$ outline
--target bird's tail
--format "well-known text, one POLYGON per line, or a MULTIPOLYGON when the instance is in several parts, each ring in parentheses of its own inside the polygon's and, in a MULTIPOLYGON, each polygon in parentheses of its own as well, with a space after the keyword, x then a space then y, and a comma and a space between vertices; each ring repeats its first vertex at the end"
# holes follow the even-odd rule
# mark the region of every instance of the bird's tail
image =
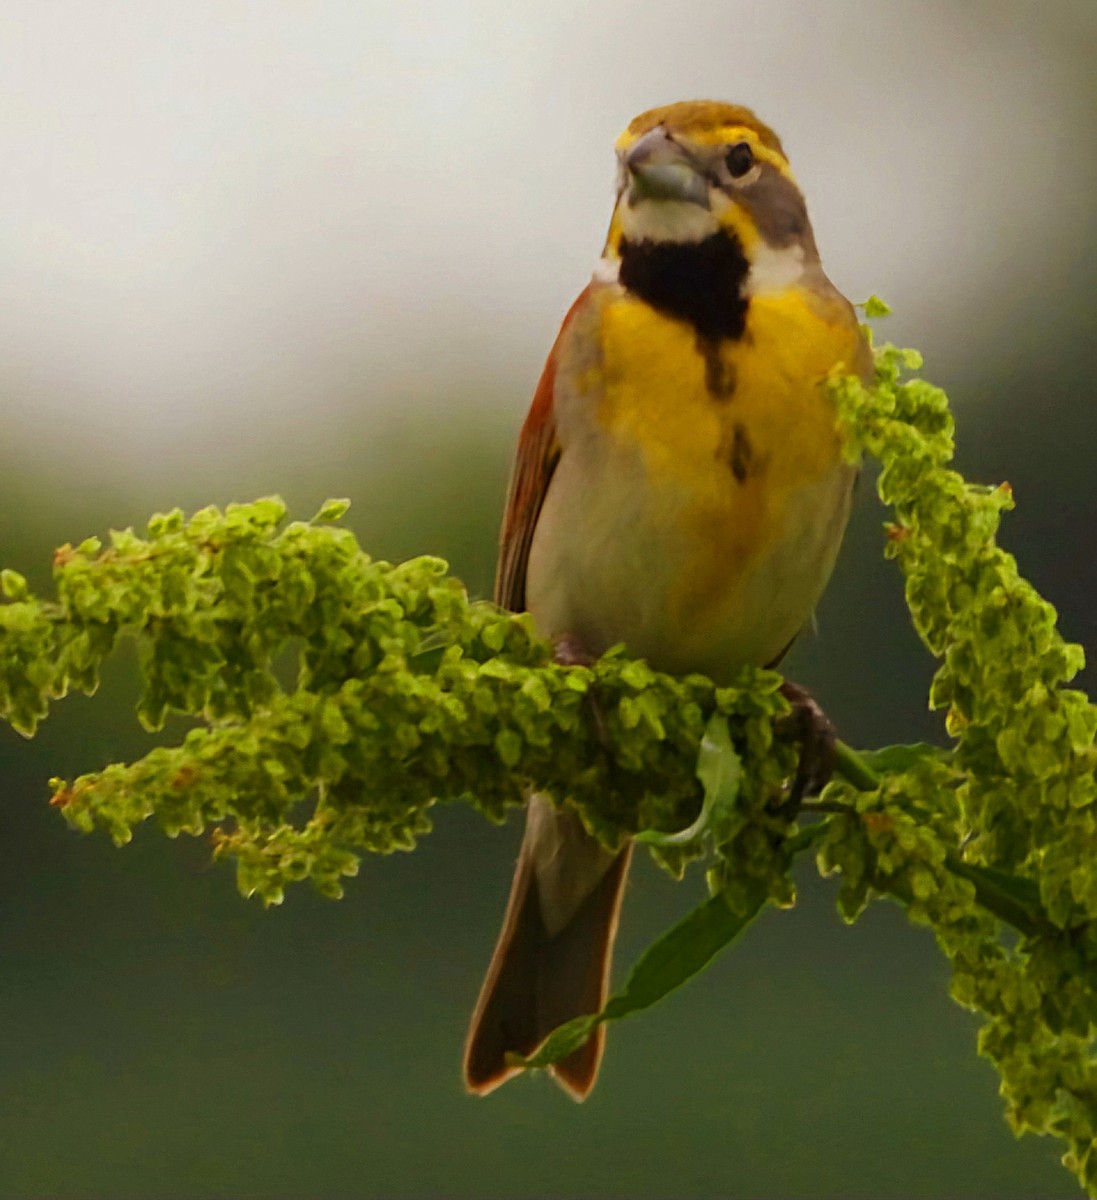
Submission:
MULTIPOLYGON (((605 1001, 622 893, 631 854, 631 845, 614 855, 587 834, 576 815, 557 808, 545 797, 533 796, 530 803, 527 825, 502 929, 470 1027, 465 1054, 465 1082, 469 1091, 484 1096, 521 1070, 507 1063, 508 1053, 528 1056, 555 1027, 577 1016, 597 1012, 605 1001)), ((576 1100, 584 1099, 595 1083, 604 1045, 604 1028, 599 1026, 586 1044, 549 1069, 556 1081, 576 1100)))

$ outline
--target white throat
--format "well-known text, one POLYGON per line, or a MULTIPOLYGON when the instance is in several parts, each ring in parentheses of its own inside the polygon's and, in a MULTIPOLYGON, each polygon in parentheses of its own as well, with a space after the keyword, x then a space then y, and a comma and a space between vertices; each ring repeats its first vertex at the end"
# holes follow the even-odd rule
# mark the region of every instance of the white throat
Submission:
POLYGON ((643 200, 636 204, 625 202, 620 207, 621 227, 625 237, 631 242, 697 243, 719 231, 719 225, 715 216, 709 209, 693 203, 668 200, 643 200))
POLYGON ((759 239, 752 252, 750 269, 744 289, 747 296, 757 296, 785 291, 800 282, 804 274, 804 249, 801 243, 795 242, 783 248, 775 248, 767 244, 763 239, 759 239))

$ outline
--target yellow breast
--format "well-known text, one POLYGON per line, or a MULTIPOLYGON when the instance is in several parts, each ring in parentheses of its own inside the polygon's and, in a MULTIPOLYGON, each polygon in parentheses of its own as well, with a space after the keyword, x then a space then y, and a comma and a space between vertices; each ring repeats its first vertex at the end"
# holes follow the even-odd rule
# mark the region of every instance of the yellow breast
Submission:
POLYGON ((730 601, 756 562, 771 554, 775 540, 789 537, 789 506, 840 467, 841 454, 833 408, 821 383, 830 371, 844 363, 851 371, 860 368, 865 348, 851 308, 840 296, 821 298, 811 292, 792 290, 751 300, 743 338, 717 346, 698 338, 687 323, 666 317, 639 300, 618 293, 602 311, 602 396, 597 417, 609 436, 641 449, 651 480, 686 491, 691 499, 679 518, 686 560, 694 564, 671 599, 678 620, 701 620, 730 601))

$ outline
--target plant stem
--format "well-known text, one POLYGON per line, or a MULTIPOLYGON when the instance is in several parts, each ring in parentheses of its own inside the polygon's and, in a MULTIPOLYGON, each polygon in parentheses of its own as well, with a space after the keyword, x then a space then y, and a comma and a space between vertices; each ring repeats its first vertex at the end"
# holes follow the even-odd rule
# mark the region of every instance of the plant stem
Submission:
POLYGON ((834 771, 860 791, 872 791, 879 787, 881 779, 847 743, 837 740, 834 747, 835 757, 834 771))
POLYGON ((963 862, 954 851, 946 856, 945 865, 950 872, 973 883, 977 902, 999 919, 1029 938, 1054 930, 1053 926, 1039 906, 1039 902, 1029 903, 1016 894, 1019 886, 1028 881, 1018 880, 990 869, 963 862))
MULTIPOLYGON (((1038 899, 1018 895, 1026 882, 993 870, 964 862, 956 851, 950 851, 944 864, 949 871, 973 884, 977 902, 990 913, 1025 936, 1036 936, 1053 928, 1040 907, 1038 899)), ((881 779, 853 748, 838 740, 835 744, 835 772, 859 791, 872 791, 879 787, 881 779)), ((855 808, 833 801, 808 801, 801 806, 807 811, 857 816, 855 808)))

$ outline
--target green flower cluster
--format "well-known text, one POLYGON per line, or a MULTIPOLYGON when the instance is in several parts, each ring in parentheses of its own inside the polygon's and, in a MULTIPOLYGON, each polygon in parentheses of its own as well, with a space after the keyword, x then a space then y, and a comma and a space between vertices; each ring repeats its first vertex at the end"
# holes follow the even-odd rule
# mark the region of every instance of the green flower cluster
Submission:
POLYGON ((14 571, 0 572, 0 716, 29 736, 57 697, 96 688, 100 665, 124 637, 136 642, 144 684, 137 715, 152 730, 175 712, 198 722, 179 744, 54 787, 53 801, 78 830, 106 829, 120 845, 150 816, 170 835, 210 833, 216 857, 236 861, 240 891, 277 904, 288 883, 308 879, 325 895, 338 896, 363 853, 413 849, 438 801, 465 801, 496 821, 535 788, 576 809, 590 830, 611 847, 633 836, 673 873, 708 853, 711 898, 651 947, 603 1011, 560 1028, 526 1064, 543 1067, 575 1048, 596 1024, 641 1011, 704 967, 767 904, 792 903, 791 865, 798 854, 815 848, 821 871, 839 876, 839 909, 851 921, 878 895, 900 900, 913 922, 931 927, 953 967, 953 996, 987 1018, 978 1046, 996 1064, 1014 1130, 1057 1134, 1067 1141, 1066 1164, 1097 1195, 1097 868, 1097 708, 1067 684, 1082 665, 1081 650, 1061 640, 1053 612, 994 541, 1010 489, 972 486, 951 469, 952 423, 944 393, 909 373, 921 364, 913 351, 878 349, 876 386, 837 376, 830 384, 851 454, 878 460, 880 497, 893 511, 886 548, 902 569, 914 626, 939 662, 930 703, 946 709, 951 748, 906 745, 859 755, 839 744, 838 775, 819 798, 791 811, 785 789, 796 755, 776 674, 754 669, 723 689, 701 676, 669 677, 613 651, 590 667, 561 667, 525 618, 471 600, 439 559, 375 563, 337 523, 347 505, 330 501, 312 521, 288 523, 280 500, 153 517, 144 536, 127 531, 56 552, 56 600, 38 600, 14 571))
MULTIPOLYGON (((137 823, 154 816, 170 836, 212 829, 216 856, 236 860, 241 891, 278 903, 287 883, 309 878, 325 895, 341 895, 341 878, 356 873, 359 853, 410 849, 430 827, 429 808, 438 801, 467 800, 495 821, 536 787, 578 808, 591 830, 611 846, 639 830, 675 830, 695 819, 703 792, 693 769, 707 721, 717 713, 731 718, 744 765, 742 800, 760 810, 781 783, 788 760, 772 753, 774 715, 786 709, 772 672, 747 672, 738 688, 718 688, 704 677, 671 678, 613 652, 591 667, 559 667, 526 618, 471 600, 439 559, 421 558, 396 566, 370 560, 349 532, 332 526, 347 506, 332 501, 311 521, 286 524, 282 502, 270 499, 184 517, 179 511, 152 518, 145 538, 128 531, 56 552, 57 601, 33 599, 21 578, 6 572, 0 614, 0 715, 27 735, 69 689, 95 690, 100 664, 124 636, 135 639, 145 687, 137 715, 152 730, 174 712, 200 719, 180 744, 69 782, 54 781, 54 802, 76 829, 104 828, 123 845, 137 823)), ((701 852, 699 835, 652 848, 675 872, 701 852)), ((723 838, 733 844, 746 817, 723 822, 723 838)))
POLYGON ((1091 1051, 1097 1027, 1097 706, 1067 685, 1083 664, 1081 648, 1062 641, 1053 610, 1018 573, 1015 559, 994 544, 1000 517, 1013 504, 1009 487, 971 486, 947 466, 952 456, 952 423, 943 391, 903 373, 922 365, 915 353, 886 347, 877 352, 877 383, 871 390, 849 377, 832 383, 852 452, 865 452, 883 463, 878 493, 894 512, 886 549, 903 570, 907 600, 917 632, 941 663, 932 682, 930 705, 944 709, 955 747, 947 757, 929 748, 893 760, 894 768, 875 781, 835 781, 823 795, 822 806, 836 808, 819 852, 821 869, 841 874, 840 907, 853 920, 872 890, 901 899, 912 921, 930 926, 953 965, 952 994, 958 1002, 987 1016, 978 1046, 1000 1071, 1008 1118, 1014 1130, 1056 1134, 1068 1142, 1064 1162, 1097 1195, 1097 1060, 1091 1051), (1003 938, 1001 921, 1020 936, 1003 938))

